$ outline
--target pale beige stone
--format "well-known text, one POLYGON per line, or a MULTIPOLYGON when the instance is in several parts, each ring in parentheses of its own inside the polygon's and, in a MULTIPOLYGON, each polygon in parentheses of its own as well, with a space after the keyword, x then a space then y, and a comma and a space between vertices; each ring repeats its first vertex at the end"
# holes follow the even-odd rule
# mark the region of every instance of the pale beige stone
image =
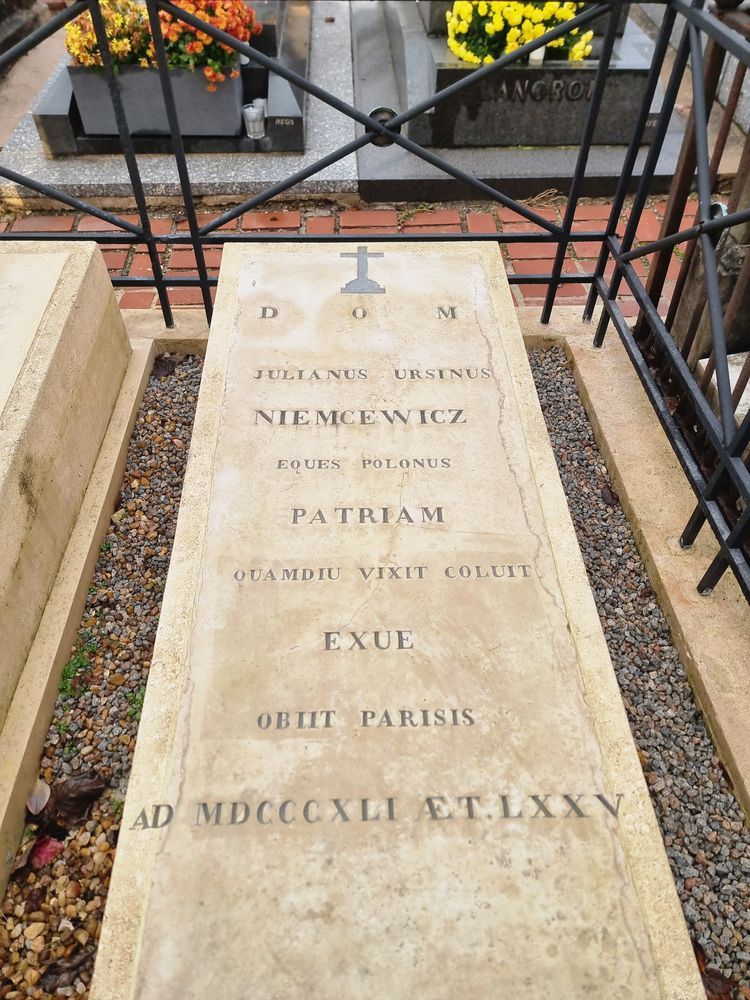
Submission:
POLYGON ((3 363, 0 369, 0 413, 4 407, 26 359, 28 351, 37 333, 38 327, 67 260, 67 253, 45 253, 43 266, 29 267, 29 256, 22 253, 11 253, 0 256, 0 284, 3 294, 3 302, 11 305, 9 309, 0 311, 0 341, 3 353, 3 363))
POLYGON ((81 616, 99 552, 99 546, 108 528, 110 515, 119 489, 129 441, 152 364, 155 342, 135 340, 124 379, 63 558, 0 733, 0 893, 4 889, 23 831, 26 801, 39 773, 39 763, 57 696, 60 676, 81 622, 81 616))
POLYGON ((173 328, 169 329, 165 327, 161 312, 153 309, 143 310, 128 309, 123 311, 123 318, 129 338, 153 342, 155 354, 167 352, 204 355, 209 331, 203 307, 175 310, 173 328))
POLYGON ((0 331, 0 503, 3 514, 3 543, 0 552, 0 726, 5 717, 73 525, 125 371, 129 347, 109 278, 98 248, 92 243, 1 242, 0 246, 0 293, 3 303, 0 331))
POLYGON ((494 247, 373 245, 369 274, 386 294, 340 294, 355 272, 351 245, 232 248, 226 250, 170 571, 92 989, 92 1000, 140 998, 492 997, 696 998, 704 996, 539 409, 507 283, 494 247), (253 582, 250 570, 303 570, 340 569, 334 580, 253 582), (367 372, 352 380, 252 378, 258 370, 367 372), (481 372, 478 378, 427 377, 437 369, 481 372), (372 649, 375 630, 386 630, 398 648, 372 649), (326 644, 350 646, 354 630, 367 649, 326 650, 326 644), (432 723, 440 709, 453 724, 421 726, 423 709, 432 723), (476 574, 477 567, 506 567, 501 578, 476 574), (328 464, 310 472, 288 466, 295 461, 328 464), (412 567, 368 576, 361 568, 412 567), (331 409, 348 415, 331 426, 331 409), (423 378, 395 378, 405 368, 423 378))

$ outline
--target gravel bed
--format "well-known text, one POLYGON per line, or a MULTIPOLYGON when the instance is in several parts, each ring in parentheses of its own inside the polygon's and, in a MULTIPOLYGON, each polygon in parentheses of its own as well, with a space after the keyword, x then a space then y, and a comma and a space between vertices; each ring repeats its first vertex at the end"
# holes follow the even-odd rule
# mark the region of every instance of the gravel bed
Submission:
POLYGON ((95 804, 86 822, 69 828, 60 857, 36 871, 28 865, 11 877, 0 915, 0 999, 86 997, 106 896, 170 555, 202 367, 200 358, 158 358, 139 412, 129 447, 123 482, 109 530, 101 548, 77 640, 63 676, 40 767, 40 777, 50 785, 80 774, 93 771, 105 779, 109 788, 95 804))
POLYGON ((563 351, 556 348, 530 352, 532 371, 589 578, 631 726, 691 935, 702 947, 710 965, 736 980, 738 986, 750 987, 750 833, 696 704, 683 666, 671 641, 669 627, 658 605, 629 524, 615 496, 563 351))
MULTIPOLYGON (((130 445, 121 492, 88 595, 79 636, 64 674, 39 773, 49 785, 88 771, 102 775, 110 786, 85 822, 69 830, 61 856, 36 871, 27 866, 11 877, 0 915, 0 1000, 32 997, 40 1000, 87 995, 168 564, 201 370, 200 358, 161 360, 150 379, 130 445)), ((750 985, 750 833, 709 737, 635 545, 633 535, 610 484, 562 350, 532 351, 532 370, 612 658, 691 934, 704 949, 710 964, 745 987, 750 985)))

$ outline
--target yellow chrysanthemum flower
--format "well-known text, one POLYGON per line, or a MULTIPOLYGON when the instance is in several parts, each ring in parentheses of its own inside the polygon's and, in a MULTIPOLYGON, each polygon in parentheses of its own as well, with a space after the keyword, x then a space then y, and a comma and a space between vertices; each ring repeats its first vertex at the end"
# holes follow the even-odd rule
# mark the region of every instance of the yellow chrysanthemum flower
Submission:
MULTIPOLYGON (((456 0, 446 15, 449 49, 462 60, 472 63, 489 63, 505 52, 514 52, 521 46, 541 38, 551 28, 569 21, 584 4, 579 2, 548 0, 544 2, 519 2, 511 0, 456 0)), ((591 54, 591 33, 574 30, 546 44, 571 60, 581 60, 591 54)))

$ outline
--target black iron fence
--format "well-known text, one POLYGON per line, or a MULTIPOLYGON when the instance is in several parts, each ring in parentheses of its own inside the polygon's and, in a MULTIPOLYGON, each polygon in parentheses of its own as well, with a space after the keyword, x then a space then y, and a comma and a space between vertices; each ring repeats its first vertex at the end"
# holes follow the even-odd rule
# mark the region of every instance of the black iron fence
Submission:
MULTIPOLYGON (((580 281, 591 286, 584 316, 591 320, 598 302, 603 306, 594 342, 601 347, 610 322, 620 336, 698 500, 696 510, 682 536, 682 544, 691 545, 702 525, 708 521, 720 548, 698 587, 707 594, 730 567, 750 603, 750 413, 737 423, 736 406, 750 375, 750 362, 732 390, 728 364, 726 331, 750 285, 750 252, 728 305, 723 304, 718 278, 717 241, 732 228, 750 222, 750 209, 730 200, 729 210, 718 213, 712 197, 721 153, 750 58, 750 17, 737 13, 714 15, 697 2, 663 0, 664 14, 639 111, 635 117, 607 226, 573 233, 573 224, 601 111, 623 0, 590 4, 567 21, 399 114, 383 108, 368 115, 276 61, 166 0, 146 0, 188 231, 157 236, 152 230, 146 196, 110 50, 99 0, 78 0, 0 58, 0 70, 85 11, 90 10, 139 219, 138 225, 0 165, 0 176, 76 210, 96 217, 117 228, 110 233, 4 233, 0 239, 94 239, 101 244, 145 245, 151 263, 151 275, 113 277, 115 286, 156 288, 166 326, 174 324, 168 290, 175 287, 199 287, 208 320, 212 312, 211 288, 218 281, 207 272, 204 247, 238 241, 321 242, 363 239, 346 235, 252 234, 224 231, 220 228, 370 143, 380 147, 396 144, 538 227, 538 231, 478 234, 371 235, 367 241, 491 240, 500 243, 553 243, 557 249, 549 271, 508 277, 511 282, 547 286, 541 321, 548 322, 561 284, 580 281), (205 226, 199 224, 159 21, 160 10, 218 40, 358 123, 364 131, 357 138, 220 215, 205 226), (553 222, 401 134, 402 125, 574 29, 580 29, 607 18, 587 114, 561 224, 553 222), (658 241, 638 244, 636 235, 688 64, 692 79, 693 107, 680 168, 658 241), (673 336, 676 307, 694 257, 701 257, 710 344, 708 364, 699 376, 690 363, 691 342, 679 348, 673 336), (709 153, 708 118, 725 56, 738 59, 738 69, 713 156, 709 153), (647 154, 639 175, 636 168, 655 96, 670 53, 670 38, 677 27, 681 33, 647 154), (598 243, 602 249, 592 273, 563 274, 566 252, 573 239, 598 243), (165 245, 187 245, 194 251, 197 276, 166 276, 158 254, 165 245), (669 256, 675 247, 687 248, 675 296, 665 320, 658 312, 669 256), (617 296, 624 281, 641 309, 633 330, 618 307, 617 296), (694 224, 679 231, 686 196, 695 179, 699 208, 694 224), (645 287, 632 265, 635 258, 656 255, 645 287), (626 198, 634 190, 634 199, 625 218, 626 198), (716 407, 710 400, 713 380, 716 386, 716 407), (611 279, 604 279, 608 264, 613 266, 611 279)), ((749 143, 739 173, 750 168, 749 143)))

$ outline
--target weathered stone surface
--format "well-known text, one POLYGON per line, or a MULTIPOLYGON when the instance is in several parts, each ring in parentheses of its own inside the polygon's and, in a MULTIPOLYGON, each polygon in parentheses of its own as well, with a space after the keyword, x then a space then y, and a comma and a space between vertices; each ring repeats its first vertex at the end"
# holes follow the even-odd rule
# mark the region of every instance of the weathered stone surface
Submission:
POLYGON ((106 268, 95 243, 61 244, 34 242, 0 242, 0 463, 0 507, 3 524, 3 543, 0 550, 0 727, 3 722, 61 560, 122 381, 130 349, 106 268))
POLYGON ((477 996, 695 998, 702 996, 685 929, 536 400, 512 301, 497 252, 489 246, 445 244, 422 248, 382 244, 227 248, 171 565, 93 986, 93 1000, 165 997, 477 996))

